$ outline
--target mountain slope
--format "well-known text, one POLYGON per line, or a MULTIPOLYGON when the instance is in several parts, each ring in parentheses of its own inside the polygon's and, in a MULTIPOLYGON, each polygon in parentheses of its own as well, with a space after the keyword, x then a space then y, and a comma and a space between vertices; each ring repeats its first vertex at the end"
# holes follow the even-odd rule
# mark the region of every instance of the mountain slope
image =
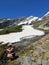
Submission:
POLYGON ((49 12, 47 12, 42 18, 33 24, 34 27, 37 28, 45 30, 49 30, 49 12))
POLYGON ((23 18, 11 19, 6 18, 0 19, 0 29, 9 27, 14 26, 18 26, 16 25, 25 19, 25 17, 21 17, 23 18))
POLYGON ((0 19, 0 26, 1 24, 0 29, 1 27, 0 33, 5 35, 0 35, 0 57, 1 59, 2 55, 7 48, 8 45, 11 44, 15 46, 17 50, 16 49, 15 55, 18 56, 18 59, 14 59, 13 61, 9 60, 6 61, 6 64, 5 62, 5 58, 3 59, 4 61, 3 63, 0 59, 0 65, 2 64, 3 65, 49 65, 49 33, 47 34, 45 34, 45 32, 40 30, 36 30, 38 29, 42 29, 45 30, 45 27, 47 31, 48 30, 49 30, 48 28, 47 30, 48 27, 49 28, 49 13, 40 18, 31 16, 26 18, 24 17, 25 18, 12 19, 14 20, 3 18, 5 19, 0 19), (10 34, 5 34, 8 33, 10 34), (35 28, 33 28, 34 26, 35 28), (36 27, 37 29, 35 29, 36 27), (21 42, 18 42, 19 41, 21 42))
POLYGON ((0 18, 0 28, 2 28, 12 26, 19 25, 28 24, 32 24, 37 22, 40 23, 40 21, 42 25, 43 23, 43 22, 47 21, 45 22, 49 21, 49 12, 47 12, 44 16, 40 18, 38 17, 31 16, 27 17, 23 17, 15 19, 2 18, 0 18))
POLYGON ((28 25, 26 24, 31 25, 29 24, 33 25, 33 27, 40 29, 49 30, 49 12, 47 12, 44 16, 40 18, 38 17, 31 16, 27 17, 23 17, 15 19, 2 18, 2 20, 0 17, 0 30, 1 32, 3 28, 4 30, 7 29, 9 30, 11 27, 15 27, 16 25, 16 27, 22 25, 28 25))

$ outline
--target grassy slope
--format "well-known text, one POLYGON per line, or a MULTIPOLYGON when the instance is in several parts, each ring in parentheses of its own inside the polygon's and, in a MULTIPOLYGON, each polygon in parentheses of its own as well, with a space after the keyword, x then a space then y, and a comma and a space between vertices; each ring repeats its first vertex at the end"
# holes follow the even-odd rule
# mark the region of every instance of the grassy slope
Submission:
POLYGON ((4 34, 8 34, 14 32, 18 32, 22 31, 22 26, 21 25, 19 26, 15 26, 7 28, 4 28, 4 29, 0 31, 0 35, 4 34))

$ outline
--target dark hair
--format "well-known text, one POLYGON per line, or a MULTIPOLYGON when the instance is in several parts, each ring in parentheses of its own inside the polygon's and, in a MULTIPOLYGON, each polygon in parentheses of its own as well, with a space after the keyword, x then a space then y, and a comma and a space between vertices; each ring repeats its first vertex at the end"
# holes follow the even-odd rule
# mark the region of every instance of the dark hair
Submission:
POLYGON ((13 46, 11 45, 9 45, 8 48, 13 46))

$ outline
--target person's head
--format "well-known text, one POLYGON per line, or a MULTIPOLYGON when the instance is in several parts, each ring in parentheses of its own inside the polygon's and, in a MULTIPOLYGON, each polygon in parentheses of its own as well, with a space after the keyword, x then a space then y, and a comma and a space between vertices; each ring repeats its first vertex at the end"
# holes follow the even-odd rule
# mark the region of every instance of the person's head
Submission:
POLYGON ((11 48, 12 47, 11 43, 9 46, 8 44, 8 48, 11 48))
POLYGON ((9 47, 12 47, 12 45, 9 45, 9 47))

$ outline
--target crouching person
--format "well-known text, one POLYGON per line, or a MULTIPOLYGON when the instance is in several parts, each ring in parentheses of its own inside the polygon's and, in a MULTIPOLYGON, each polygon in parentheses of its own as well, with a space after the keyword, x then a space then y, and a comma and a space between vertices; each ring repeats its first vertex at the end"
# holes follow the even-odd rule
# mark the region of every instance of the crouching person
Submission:
POLYGON ((7 52, 7 59, 9 59, 14 60, 15 58, 15 48, 11 45, 10 44, 6 50, 7 52))

